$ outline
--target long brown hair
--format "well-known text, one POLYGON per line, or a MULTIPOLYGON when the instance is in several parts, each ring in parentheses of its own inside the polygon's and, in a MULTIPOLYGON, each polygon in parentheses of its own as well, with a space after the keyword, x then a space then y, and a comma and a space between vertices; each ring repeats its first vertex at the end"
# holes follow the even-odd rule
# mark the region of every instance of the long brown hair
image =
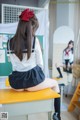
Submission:
POLYGON ((23 50, 26 49, 27 49, 26 54, 27 52, 27 59, 29 59, 31 55, 31 49, 32 45, 31 47, 32 40, 32 36, 36 34, 35 33, 39 26, 38 20, 37 19, 35 15, 33 18, 32 18, 27 22, 20 20, 19 21, 19 22, 16 33, 12 39, 11 42, 10 46, 11 50, 13 50, 15 55, 22 61, 23 57, 23 50), (33 34, 32 32, 33 30, 33 34))
POLYGON ((68 49, 70 44, 73 44, 73 47, 71 49, 73 55, 74 49, 73 51, 74 47, 74 41, 71 40, 69 41, 67 47, 63 50, 66 51, 68 49))

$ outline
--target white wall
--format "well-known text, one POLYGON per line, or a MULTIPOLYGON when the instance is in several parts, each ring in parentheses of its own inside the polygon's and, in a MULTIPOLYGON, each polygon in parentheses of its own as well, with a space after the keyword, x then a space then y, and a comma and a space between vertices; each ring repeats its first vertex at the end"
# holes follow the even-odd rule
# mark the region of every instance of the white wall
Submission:
POLYGON ((20 5, 31 6, 38 6, 38 0, 23 0, 25 1, 21 0, 0 0, 0 5, 1 3, 10 4, 20 5))
POLYGON ((25 1, 21 0, 0 0, 0 5, 1 3, 10 4, 21 5, 30 6, 43 7, 47 2, 48 4, 49 0, 23 0, 25 1))
POLYGON ((74 31, 74 26, 75 20, 74 22, 75 18, 75 13, 74 15, 75 9, 75 4, 69 4, 69 25, 74 31))
MULTIPOLYGON (((69 4, 57 3, 57 14, 56 12, 57 19, 56 17, 57 23, 56 24, 57 28, 63 25, 69 25, 69 4)), ((58 3, 60 0, 57 0, 58 3)))

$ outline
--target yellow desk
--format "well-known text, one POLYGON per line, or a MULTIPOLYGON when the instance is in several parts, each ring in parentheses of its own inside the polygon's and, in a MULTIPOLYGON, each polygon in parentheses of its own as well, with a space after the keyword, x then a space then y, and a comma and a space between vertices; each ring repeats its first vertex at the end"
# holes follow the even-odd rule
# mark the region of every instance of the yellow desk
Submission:
POLYGON ((8 118, 9 116, 8 120, 28 120, 28 115, 34 113, 44 112, 48 112, 48 120, 51 120, 51 114, 53 110, 53 105, 54 107, 53 103, 54 98, 60 97, 60 95, 55 92, 49 88, 50 89, 45 89, 40 91, 34 92, 22 91, 24 92, 18 92, 11 89, 8 89, 0 90, 0 112, 8 112, 8 118))

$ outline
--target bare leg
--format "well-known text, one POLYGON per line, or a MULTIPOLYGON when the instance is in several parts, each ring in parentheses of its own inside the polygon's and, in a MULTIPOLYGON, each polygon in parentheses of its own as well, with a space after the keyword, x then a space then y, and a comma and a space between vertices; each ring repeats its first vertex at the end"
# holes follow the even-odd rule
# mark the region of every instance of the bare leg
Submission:
POLYGON ((58 93, 60 92, 59 89, 59 87, 57 81, 53 79, 47 78, 43 81, 43 82, 33 87, 31 87, 24 90, 32 91, 36 91, 48 88, 53 88, 54 91, 58 93))
POLYGON ((20 92, 25 90, 23 89, 17 89, 11 88, 14 90, 20 92))
POLYGON ((71 66, 71 70, 73 66, 73 65, 72 63, 71 66))

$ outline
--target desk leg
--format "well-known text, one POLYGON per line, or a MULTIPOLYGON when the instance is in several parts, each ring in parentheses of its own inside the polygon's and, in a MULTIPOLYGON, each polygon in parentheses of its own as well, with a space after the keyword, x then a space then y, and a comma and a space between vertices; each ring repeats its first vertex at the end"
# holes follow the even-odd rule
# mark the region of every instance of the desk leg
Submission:
POLYGON ((28 115, 26 115, 26 120, 28 120, 28 115))
POLYGON ((59 107, 62 107, 63 99, 63 89, 64 89, 62 85, 61 87, 61 106, 59 107))
POLYGON ((52 112, 48 112, 48 120, 52 120, 52 112))

